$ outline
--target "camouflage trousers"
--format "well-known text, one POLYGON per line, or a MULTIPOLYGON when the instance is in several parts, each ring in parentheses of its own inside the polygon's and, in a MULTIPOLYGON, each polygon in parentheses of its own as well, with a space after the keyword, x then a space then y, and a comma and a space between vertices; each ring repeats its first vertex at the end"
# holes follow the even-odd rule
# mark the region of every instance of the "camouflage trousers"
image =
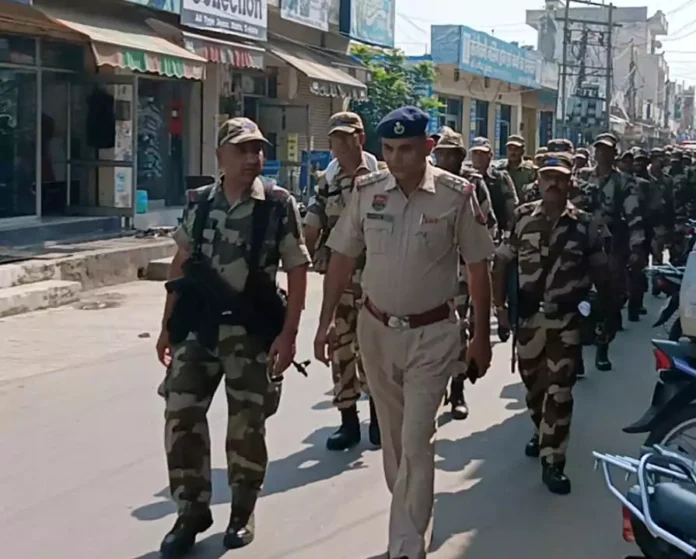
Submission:
POLYGON ((455 299, 456 310, 459 317, 461 348, 459 358, 456 363, 457 367, 454 377, 461 377, 466 375, 467 371, 466 353, 467 353, 470 328, 470 318, 472 318, 473 310, 470 305, 471 301, 468 288, 468 282, 459 280, 459 290, 458 295, 455 299))
POLYGON ((362 393, 369 394, 362 361, 360 357, 357 336, 357 319, 360 307, 360 297, 353 291, 346 291, 342 295, 336 310, 335 319, 337 339, 337 344, 334 349, 331 369, 334 387, 333 394, 333 404, 338 410, 350 408, 355 405, 362 393))
POLYGON ((576 366, 581 355, 580 334, 580 314, 561 315, 557 317, 546 316, 542 313, 537 313, 531 317, 520 321, 517 334, 517 348, 520 373, 527 391, 526 402, 540 440, 541 458, 548 463, 564 465, 569 439, 573 405, 572 389, 576 381, 576 366))
POLYGON ((653 261, 653 265, 659 265, 663 264, 664 256, 664 252, 667 245, 667 240, 668 234, 666 226, 655 226, 653 229, 650 245, 650 251, 653 261))
POLYGON ((203 348, 192 335, 184 342, 173 348, 172 361, 164 382, 165 403, 165 442, 171 495, 180 514, 208 507, 211 499, 211 451, 207 413, 220 381, 224 379, 228 410, 226 441, 226 452, 229 484, 234 492, 236 487, 249 491, 260 491, 265 476, 268 459, 265 438, 265 420, 276 410, 268 409, 269 401, 278 404, 279 385, 269 382, 267 374, 267 354, 260 344, 248 338, 243 327, 222 325, 220 332, 220 343, 215 353, 203 348))

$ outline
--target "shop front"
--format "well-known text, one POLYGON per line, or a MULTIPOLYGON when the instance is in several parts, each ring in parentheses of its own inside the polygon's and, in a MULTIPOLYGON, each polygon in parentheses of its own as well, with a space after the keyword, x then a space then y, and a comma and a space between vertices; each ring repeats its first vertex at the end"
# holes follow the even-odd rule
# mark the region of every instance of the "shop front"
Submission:
POLYGON ((330 149, 328 136, 330 115, 349 108, 351 101, 366 100, 367 88, 365 84, 367 71, 363 65, 337 52, 323 52, 317 47, 310 47, 276 38, 271 38, 267 46, 269 82, 268 94, 260 106, 259 123, 272 145, 268 156, 267 171, 277 179, 281 185, 296 193, 305 193, 310 185, 312 169, 325 167, 330 159, 330 149))
POLYGON ((127 10, 111 11, 104 5, 97 11, 79 11, 53 5, 39 7, 45 15, 90 39, 92 68, 68 86, 70 131, 65 158, 70 187, 66 195, 71 213, 85 215, 113 215, 127 218, 129 224, 137 211, 182 204, 185 196, 185 176, 200 166, 200 137, 189 133, 191 125, 197 116, 192 109, 201 94, 202 81, 205 76, 205 59, 161 37, 135 13, 127 10))

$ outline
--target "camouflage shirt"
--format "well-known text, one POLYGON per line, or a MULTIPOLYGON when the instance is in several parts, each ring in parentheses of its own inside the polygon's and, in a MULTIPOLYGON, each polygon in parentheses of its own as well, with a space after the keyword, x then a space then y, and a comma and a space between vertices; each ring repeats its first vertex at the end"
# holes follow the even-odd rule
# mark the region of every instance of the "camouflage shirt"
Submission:
POLYGON ((497 249, 496 257, 507 262, 517 261, 520 292, 531 299, 551 304, 579 303, 587 294, 591 286, 590 268, 606 270, 608 263, 599 232, 600 223, 597 219, 568 202, 560 218, 554 223, 547 218, 542 201, 521 205, 516 211, 510 237, 497 249))
MULTIPOLYGON (((511 222, 515 207, 519 204, 519 199, 513 182, 509 175, 506 171, 497 169, 493 166, 490 166, 486 173, 482 175, 487 186, 490 197, 492 209, 499 227, 503 231, 508 230, 511 222)), ((477 174, 476 170, 470 167, 465 167, 465 173, 473 172, 477 174)))
POLYGON ((640 209, 636 183, 633 177, 620 172, 615 169, 607 176, 601 178, 597 174, 597 167, 581 169, 576 176, 578 193, 576 197, 572 198, 574 203, 583 210, 591 214, 601 221, 608 229, 614 238, 618 238, 623 233, 622 228, 626 230, 626 242, 631 250, 639 250, 643 245, 645 237, 640 209))
POLYGON ((504 160, 496 167, 502 171, 506 171, 513 183, 518 197, 521 202, 521 194, 524 187, 536 180, 537 172, 535 167, 532 161, 522 161, 518 167, 512 168, 508 160, 504 160))
POLYGON ((690 173, 686 167, 672 165, 670 172, 673 189, 674 217, 677 224, 683 224, 689 219, 694 216, 694 208, 696 204, 696 197, 694 194, 694 185, 691 179, 690 173))
MULTIPOLYGON (((189 192, 189 202, 184 210, 181 224, 174 233, 173 237, 178 246, 188 251, 193 248, 193 225, 199 205, 207 195, 211 202, 208 216, 202 235, 201 253, 209 259, 212 266, 230 285, 234 290, 240 291, 244 289, 248 274, 247 258, 251 247, 252 225, 252 213, 256 199, 262 201, 267 198, 262 181, 256 178, 249 191, 231 206, 225 195, 220 182, 213 187, 203 187, 189 192)), ((298 208, 295 198, 285 189, 274 186, 271 192, 273 204, 269 224, 260 257, 260 265, 274 283, 280 262, 286 271, 309 263, 310 259, 301 228, 298 208)))
POLYGON ((495 237, 495 231, 497 227, 497 223, 495 215, 491 206, 490 194, 483 176, 471 167, 463 167, 460 174, 464 178, 474 185, 474 191, 482 213, 486 220, 486 225, 491 235, 495 237))
POLYGON ((519 196, 519 200, 520 204, 524 204, 533 202, 537 201, 541 199, 541 193, 539 187, 538 179, 535 179, 534 181, 525 185, 520 189, 519 196))

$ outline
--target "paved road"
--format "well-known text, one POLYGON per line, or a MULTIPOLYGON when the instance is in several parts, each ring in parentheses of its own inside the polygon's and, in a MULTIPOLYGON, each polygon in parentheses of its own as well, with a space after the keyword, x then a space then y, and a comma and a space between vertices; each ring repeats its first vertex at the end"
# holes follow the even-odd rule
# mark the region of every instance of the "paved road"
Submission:
MULTIPOLYGON (((0 534, 4 557, 22 559, 153 559, 161 537, 172 526, 174 509, 168 500, 162 444, 162 401, 154 394, 162 373, 152 350, 160 318, 163 289, 160 284, 134 283, 96 295, 86 309, 66 308, 0 320, 3 365, 0 369, 0 534)), ((576 389, 577 406, 568 472, 575 486, 571 497, 553 497, 541 486, 538 465, 523 456, 523 447, 531 431, 524 408, 521 384, 509 371, 510 345, 497 346, 491 373, 468 392, 472 415, 467 422, 450 422, 443 413, 437 451, 436 523, 432 559, 489 559, 495 557, 587 559, 620 559, 631 551, 620 539, 621 511, 604 488, 600 474, 592 471, 591 449, 635 453, 642 439, 621 434, 620 427, 639 415, 649 400, 654 376, 647 323, 622 335, 614 351, 617 370, 604 374, 593 371, 576 389)), ((379 453, 366 443, 348 454, 328 454, 323 445, 338 419, 327 394, 331 386, 328 370, 313 364, 309 379, 290 377, 280 411, 269 425, 270 466, 265 491, 258 508, 258 539, 251 547, 226 556, 244 559, 349 559, 382 558, 386 547, 388 497, 383 480, 379 453)), ((199 545, 196 557, 211 559, 223 557, 220 533, 226 525, 229 498, 224 471, 225 400, 218 396, 211 411, 216 523, 199 545)), ((320 297, 320 283, 316 277, 311 282, 308 307, 299 344, 303 354, 310 351, 320 297)), ((362 417, 367 418, 367 402, 361 402, 362 417)))

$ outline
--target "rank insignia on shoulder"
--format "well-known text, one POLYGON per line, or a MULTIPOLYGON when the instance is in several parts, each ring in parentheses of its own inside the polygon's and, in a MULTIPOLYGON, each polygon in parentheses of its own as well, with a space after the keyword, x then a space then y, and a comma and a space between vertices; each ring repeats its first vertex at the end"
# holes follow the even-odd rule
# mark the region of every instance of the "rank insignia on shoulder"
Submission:
POLYGON ((354 184, 356 188, 362 188, 380 181, 385 179, 389 176, 389 172, 386 170, 380 170, 363 175, 356 176, 354 180, 354 184))
POLYGON ((441 175, 437 178, 438 182, 458 192, 465 194, 469 194, 473 193, 473 185, 467 180, 461 177, 456 176, 448 173, 441 175))

